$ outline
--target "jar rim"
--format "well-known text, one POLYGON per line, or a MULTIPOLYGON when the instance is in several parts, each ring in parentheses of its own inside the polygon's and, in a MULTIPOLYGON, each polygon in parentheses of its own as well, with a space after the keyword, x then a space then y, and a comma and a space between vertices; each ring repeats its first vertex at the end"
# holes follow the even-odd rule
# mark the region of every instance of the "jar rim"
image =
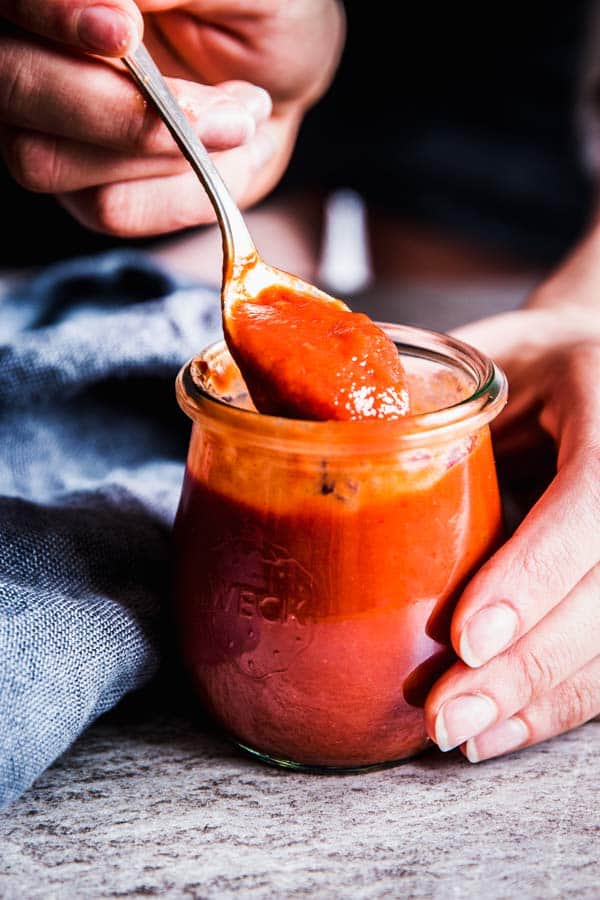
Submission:
POLYGON ((445 407, 428 412, 413 414, 394 420, 324 421, 294 419, 264 414, 236 406, 214 395, 199 383, 199 361, 219 348, 227 349, 224 339, 214 341, 182 366, 176 380, 176 396, 181 409, 195 422, 216 429, 235 430, 238 438, 244 433, 251 440, 265 446, 291 445, 302 452, 321 454, 326 444, 330 453, 336 449, 343 453, 368 446, 371 451, 380 444, 382 450, 409 448, 449 441, 480 429, 498 415, 507 402, 508 386, 505 373, 493 360, 470 344, 445 333, 406 325, 377 321, 377 325, 394 341, 401 355, 420 358, 460 368, 473 379, 476 388, 466 397, 445 407))

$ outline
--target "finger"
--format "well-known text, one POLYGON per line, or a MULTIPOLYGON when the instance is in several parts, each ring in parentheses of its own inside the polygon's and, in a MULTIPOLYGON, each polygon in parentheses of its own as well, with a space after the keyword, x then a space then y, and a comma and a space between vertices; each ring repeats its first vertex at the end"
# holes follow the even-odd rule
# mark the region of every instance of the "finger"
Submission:
POLYGON ((596 564, 571 593, 529 633, 505 653, 478 669, 470 669, 459 662, 442 676, 433 688, 426 701, 426 720, 429 733, 443 750, 452 749, 497 723, 507 719, 547 694, 597 656, 600 645, 600 617, 598 613, 598 598, 600 594, 600 564, 596 564))
POLYGON ((576 345, 563 349, 553 357, 549 364, 552 368, 553 377, 549 379, 547 398, 540 412, 540 423, 553 438, 559 447, 559 463, 579 457, 585 459, 600 473, 598 447, 600 443, 600 392, 596 388, 596 382, 600 375, 600 337, 591 336, 586 339, 578 341, 576 345))
POLYGON ((577 391, 576 381, 585 384, 587 389, 588 377, 574 378, 574 368, 584 369, 586 362, 579 350, 584 334, 589 341, 600 337, 600 317, 589 316, 589 310, 570 308, 568 316, 558 314, 556 310, 535 308, 506 313, 473 322, 451 332, 457 337, 477 347, 505 368, 509 376, 510 401, 493 427, 496 438, 509 432, 512 438, 526 416, 534 416, 543 394, 548 394, 548 387, 556 388, 557 382, 569 381, 577 391), (569 368, 571 372, 564 372, 563 361, 569 368))
POLYGON ((333 78, 343 47, 345 31, 345 20, 342 3, 308 0, 294 5, 278 2, 233 4, 228 0, 204 0, 200 3, 189 3, 181 10, 182 3, 146 0, 142 5, 145 11, 155 10, 158 14, 149 18, 147 24, 156 23, 161 39, 178 50, 179 59, 194 71, 201 71, 208 83, 216 83, 234 74, 265 86, 280 103, 290 101, 295 108, 300 104, 305 108, 317 100, 333 78), (298 47, 307 48, 305 53, 298 53, 298 47))
POLYGON ((17 3, 12 0, 0 0, 0 17, 12 22, 26 31, 81 49, 114 56, 121 56, 133 50, 141 38, 143 31, 143 20, 140 12, 133 0, 44 0, 21 0, 17 3))
POLYGON ((482 568, 467 586, 454 613, 451 630, 452 642, 459 656, 471 667, 479 667, 509 646, 541 620, 574 586, 598 559, 597 520, 600 498, 595 466, 588 465, 585 460, 576 457, 563 466, 549 487, 508 541, 482 568))
MULTIPOLYGON (((50 46, 43 47, 33 42, 5 36, 0 38, 0 121, 11 126, 50 134, 123 152, 142 154, 180 153, 167 129, 151 106, 147 104, 127 74, 97 59, 69 56, 50 46)), ((232 147, 251 138, 257 126, 270 113, 270 100, 265 90, 235 81, 218 87, 171 79, 169 84, 195 129, 210 151, 232 147)))
POLYGON ((600 507, 600 468, 598 450, 600 442, 600 392, 589 389, 590 379, 600 372, 600 343, 591 341, 554 359, 541 398, 540 422, 558 445, 558 471, 552 482, 511 538, 484 566, 465 589, 453 616, 451 633, 453 644, 459 656, 470 666, 480 666, 523 635, 560 601, 598 560, 597 520, 600 507))
POLYGON ((556 316, 541 310, 520 310, 513 312, 503 313, 472 322, 453 331, 453 335, 484 352, 498 364, 505 367, 509 378, 509 402, 492 426, 497 450, 506 439, 512 442, 521 438, 524 433, 529 435, 529 430, 518 426, 531 414, 532 405, 539 400, 540 386, 543 382, 543 362, 548 355, 548 347, 553 345, 553 332, 556 327, 556 316), (536 372, 536 377, 532 378, 532 372, 536 372))
POLYGON ((452 331, 453 335, 477 347, 487 354, 503 363, 508 360, 530 364, 538 359, 541 354, 546 357, 549 345, 553 347, 572 345, 581 341, 582 334, 591 337, 600 335, 600 322, 596 317, 590 316, 588 310, 570 306, 568 316, 558 314, 554 308, 525 308, 490 316, 471 322, 452 331))
POLYGON ((453 330, 452 335, 475 346, 494 359, 504 360, 512 355, 518 343, 520 352, 532 350, 543 345, 549 328, 553 326, 555 317, 542 311, 524 310, 520 309, 491 316, 468 323, 453 330))
MULTIPOLYGON (((138 0, 138 7, 145 13, 153 13, 163 12, 190 5, 189 0, 138 0)), ((210 9, 205 9, 206 4, 202 4, 202 16, 210 15, 210 9)), ((231 14, 231 6, 229 6, 229 11, 231 14)))
POLYGON ((189 171, 189 165, 183 156, 160 155, 146 156, 130 156, 90 145, 37 133, 3 128, 2 133, 2 155, 9 171, 18 183, 29 191, 55 194, 77 191, 100 185, 143 179, 168 177, 189 171))
MULTIPOLYGON (((109 185, 98 190, 90 190, 59 195, 60 201, 71 214, 87 227, 97 231, 130 238, 162 234, 214 221, 214 212, 206 193, 194 173, 188 172, 181 175, 159 179, 155 178, 109 185)), ((271 137, 259 131, 256 137, 245 146, 221 155, 217 154, 215 160, 233 196, 241 206, 255 200, 257 185, 256 178, 267 158, 275 152, 271 137)))
MULTIPOLYGON (((146 155, 123 154, 89 144, 27 130, 9 128, 5 126, 0 129, 0 151, 9 171, 19 184, 31 191, 47 193, 60 193, 71 192, 105 184, 157 177, 163 178, 189 171, 189 165, 181 153, 146 155)), ((270 99, 260 105, 253 93, 246 99, 246 86, 242 86, 241 90, 231 88, 232 95, 241 95, 259 118, 270 105, 270 99)), ((222 139, 220 149, 229 149, 222 139)))
POLYGON ((501 722, 477 736, 468 740, 463 750, 469 761, 475 763, 544 741, 578 727, 600 714, 600 655, 574 675, 515 715, 501 722))

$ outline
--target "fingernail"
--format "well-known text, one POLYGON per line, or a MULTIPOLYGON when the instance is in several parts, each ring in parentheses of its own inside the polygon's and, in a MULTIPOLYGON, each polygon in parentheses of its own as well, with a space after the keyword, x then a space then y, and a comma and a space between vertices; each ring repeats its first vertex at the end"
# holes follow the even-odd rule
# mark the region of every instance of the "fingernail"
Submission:
POLYGON ((497 719, 497 709, 492 700, 485 695, 465 694, 450 700, 444 703, 437 715, 435 722, 435 740, 440 749, 445 752, 451 750, 488 728, 497 719))
POLYGON ((466 624, 463 629, 459 644, 459 654, 463 661, 470 667, 479 667, 510 645, 517 633, 519 626, 519 621, 515 612, 508 604, 501 602, 483 608, 472 617, 466 624))
POLYGON ((198 126, 201 138, 204 142, 213 144, 232 143, 244 143, 252 139, 255 133, 256 127, 253 117, 241 106, 232 106, 213 107, 199 119, 198 126))
POLYGON ((276 149, 275 143, 269 134, 259 131, 249 146, 250 155, 252 164, 256 171, 260 169, 274 156, 276 149))
POLYGON ((268 92, 264 89, 255 85, 251 85, 226 84, 221 86, 222 91, 238 103, 242 104, 251 114, 257 123, 266 120, 270 115, 272 111, 272 101, 268 92))
POLYGON ((88 49, 100 52, 114 54, 122 54, 128 47, 137 32, 137 27, 134 22, 118 10, 106 6, 98 5, 85 8, 80 14, 77 25, 78 38, 88 49))
POLYGON ((496 725, 474 738, 469 739, 466 743, 465 754, 470 762, 474 763, 513 751, 526 743, 529 738, 529 731, 524 722, 518 717, 512 717, 496 725))
POLYGON ((259 87, 255 87, 253 91, 249 93, 244 100, 244 104, 248 110, 252 115, 256 122, 260 122, 268 119, 272 111, 272 103, 271 98, 267 91, 259 87))

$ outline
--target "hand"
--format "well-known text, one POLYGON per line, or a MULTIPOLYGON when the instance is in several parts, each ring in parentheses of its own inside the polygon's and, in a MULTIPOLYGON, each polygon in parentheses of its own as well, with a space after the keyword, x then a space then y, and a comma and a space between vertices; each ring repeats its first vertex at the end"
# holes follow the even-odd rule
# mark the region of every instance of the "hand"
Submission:
POLYGON ((20 3, 0 0, 0 150, 11 175, 27 189, 54 194, 80 222, 92 229, 125 237, 159 234, 215 220, 207 196, 154 111, 145 102, 118 58, 135 47, 144 31, 144 39, 197 130, 239 204, 246 207, 263 197, 277 183, 288 161, 303 113, 327 88, 336 67, 343 40, 344 20, 337 0, 307 0, 292 5, 281 0, 258 0, 250 5, 239 0, 141 0, 138 7, 130 0, 30 0, 20 3))
POLYGON ((590 286, 600 278, 597 260, 600 231, 596 230, 592 240, 534 295, 523 310, 491 318, 459 330, 456 334, 487 352, 503 366, 508 375, 510 400, 494 431, 498 459, 509 456, 511 470, 525 458, 533 460, 549 434, 557 447, 555 477, 508 541, 471 580, 458 603, 452 621, 451 640, 460 660, 436 682, 426 701, 427 732, 443 751, 458 746, 471 762, 476 762, 540 742, 581 725, 600 713, 600 311, 597 294, 590 286))

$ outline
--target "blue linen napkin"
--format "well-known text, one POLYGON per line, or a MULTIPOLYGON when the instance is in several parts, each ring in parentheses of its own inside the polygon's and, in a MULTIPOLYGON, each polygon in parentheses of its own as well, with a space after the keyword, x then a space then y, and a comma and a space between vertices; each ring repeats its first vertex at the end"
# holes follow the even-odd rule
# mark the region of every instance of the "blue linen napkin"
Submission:
POLYGON ((173 381, 181 364, 221 333, 219 297, 213 289, 179 282, 138 251, 120 251, 54 264, 0 298, 0 808, 8 806, 93 720, 156 674, 161 658, 164 601, 168 587, 170 531, 179 495, 190 424, 176 404, 173 381))

